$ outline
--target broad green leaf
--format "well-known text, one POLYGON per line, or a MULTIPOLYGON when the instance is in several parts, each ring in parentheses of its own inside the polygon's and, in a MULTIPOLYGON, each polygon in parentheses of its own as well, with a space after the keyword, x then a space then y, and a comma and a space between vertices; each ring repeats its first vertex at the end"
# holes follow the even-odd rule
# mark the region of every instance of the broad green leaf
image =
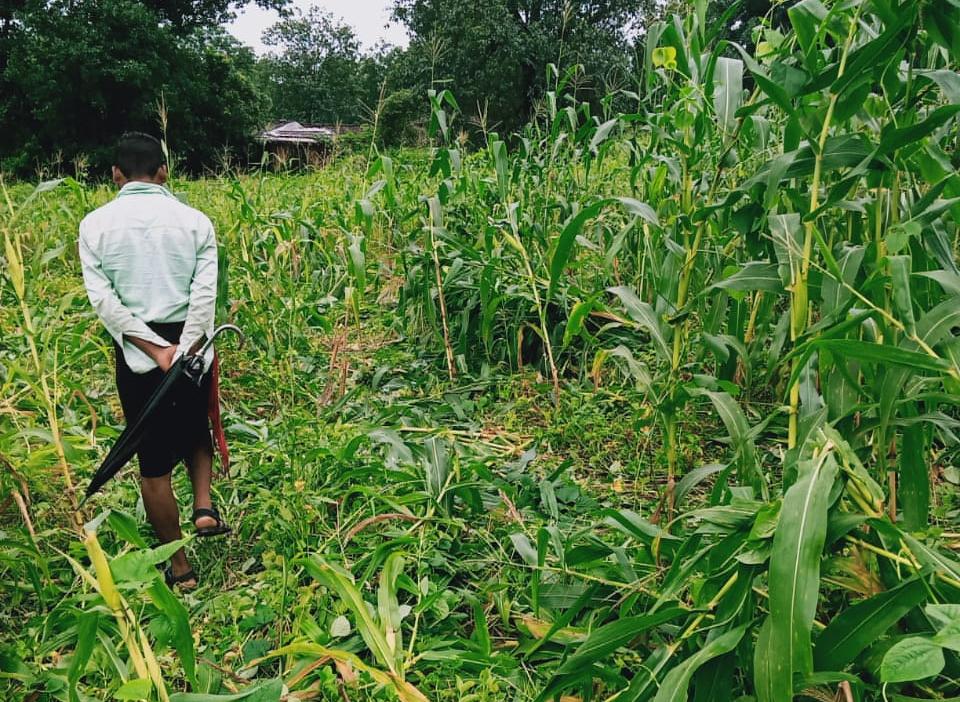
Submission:
POLYGON ((241 700, 245 702, 280 702, 284 683, 279 679, 274 679, 260 684, 254 685, 238 693, 231 694, 181 693, 170 694, 170 702, 237 702, 241 700))
POLYGON ((936 644, 953 651, 960 652, 960 604, 929 604, 925 609, 927 616, 934 622, 937 632, 933 639, 936 644))
POLYGON ((138 526, 136 520, 128 514, 115 510, 111 510, 106 520, 110 527, 123 539, 129 543, 139 548, 147 548, 148 545, 145 539, 140 535, 138 526))
POLYGON ((70 702, 79 702, 79 698, 76 685, 84 673, 93 651, 99 624, 99 614, 96 609, 78 614, 77 619, 77 632, 76 643, 67 674, 69 685, 70 702))
POLYGON ((863 650, 872 645, 911 610, 924 602, 927 597, 927 588, 920 578, 914 578, 892 589, 869 598, 844 609, 832 619, 827 627, 816 639, 814 657, 817 669, 842 668, 851 663, 863 650))
POLYGON ((802 0, 789 8, 788 15, 799 44, 805 56, 808 69, 816 70, 816 63, 812 54, 817 36, 828 17, 828 11, 819 0, 802 0))
POLYGON ((925 119, 918 123, 909 126, 896 128, 891 126, 884 129, 882 133, 878 150, 878 154, 888 154, 922 139, 943 125, 960 111, 960 103, 941 107, 931 112, 925 119))
POLYGON ((326 587, 336 593, 352 613, 362 638, 380 665, 395 673, 395 660, 392 648, 375 622, 361 593, 354 583, 352 577, 347 571, 336 565, 328 562, 318 555, 299 560, 310 575, 326 587))
POLYGON ((113 698, 117 700, 144 700, 149 698, 153 689, 153 684, 149 678, 139 678, 130 680, 125 683, 114 693, 113 698))
POLYGON ((402 665, 403 649, 401 623, 401 617, 397 595, 397 586, 398 580, 402 573, 404 561, 402 554, 395 550, 387 558, 381 571, 378 592, 378 614, 385 641, 388 647, 393 654, 393 665, 391 669, 399 670, 402 665))
POLYGON ((822 287, 822 310, 825 315, 834 313, 843 308, 852 296, 851 288, 854 284, 865 254, 865 248, 861 246, 846 246, 838 260, 838 264, 841 274, 841 280, 829 275, 824 275, 822 287))
POLYGON ((780 293, 786 292, 778 271, 778 265, 773 263, 753 261, 745 263, 741 269, 732 275, 713 284, 712 288, 745 291, 763 290, 780 293))
POLYGON ((699 667, 710 660, 733 650, 740 641, 749 625, 745 624, 722 634, 711 640, 668 672, 660 686, 654 702, 686 702, 688 695, 688 689, 691 678, 699 667))
POLYGON ((774 537, 769 569, 769 606, 771 622, 769 653, 777 662, 777 668, 784 675, 789 687, 795 673, 808 674, 812 671, 811 633, 820 588, 820 563, 826 532, 830 492, 838 472, 838 467, 832 452, 825 450, 819 457, 798 462, 798 479, 785 493, 779 525, 774 537))
POLYGON ((756 450, 748 421, 743 411, 733 398, 727 392, 714 392, 700 389, 697 393, 707 397, 712 403, 720 417, 730 437, 731 443, 737 454, 737 461, 741 480, 745 482, 750 481, 755 481, 761 486, 766 486, 758 469, 756 450))
POLYGON ((607 139, 619 122, 619 118, 613 118, 605 122, 598 126, 591 139, 589 146, 590 151, 594 154, 597 154, 599 146, 607 139))
POLYGON ((193 634, 188 611, 181 601, 160 578, 151 583, 147 591, 152 601, 165 616, 169 622, 172 633, 171 638, 173 645, 177 652, 186 678, 192 685, 196 685, 196 666, 193 634))
POLYGON ((743 90, 743 64, 741 60, 724 57, 718 57, 716 63, 714 78, 714 93, 713 98, 715 111, 720 126, 723 131, 729 133, 733 132, 737 123, 736 112, 739 107, 743 90))
POLYGON ((955 105, 960 103, 960 74, 954 71, 947 69, 916 69, 915 74, 920 77, 928 79, 937 84, 940 89, 949 102, 955 105))
POLYGON ((537 567, 538 563, 538 556, 537 549, 534 548, 529 538, 524 534, 519 532, 511 533, 509 537, 515 549, 525 563, 530 566, 537 567))
POLYGON ((605 202, 601 201, 584 208, 567 220, 559 237, 550 262, 550 282, 547 296, 548 300, 553 297, 558 283, 571 256, 577 238, 581 233, 586 222, 598 215, 605 202))
POLYGON ((930 482, 929 469, 926 458, 927 447, 924 435, 924 427, 918 423, 904 428, 898 455, 899 461, 899 477, 898 490, 904 518, 903 523, 905 528, 912 531, 924 530, 928 525, 930 501, 930 482))
POLYGON ((650 205, 630 197, 616 197, 612 199, 620 204, 626 209, 628 213, 641 219, 654 226, 659 226, 659 220, 656 213, 650 205))
POLYGON ((154 580, 161 575, 155 566, 167 560, 190 540, 190 536, 176 541, 167 543, 152 549, 138 549, 114 558, 110 562, 110 570, 117 583, 145 583, 154 580))
POLYGON ((584 322, 588 318, 596 303, 596 299, 592 297, 586 300, 582 300, 577 302, 569 313, 565 327, 562 343, 563 348, 568 347, 575 337, 579 336, 584 330, 584 322))
POLYGON ((957 296, 960 300, 960 276, 951 271, 941 270, 935 270, 916 273, 915 275, 926 277, 937 282, 948 295, 957 296))
MULTIPOLYGON (((952 329, 960 325, 960 299, 953 297, 940 303, 923 314, 917 322, 917 337, 930 347, 935 347, 951 335, 952 329)), ((899 399, 901 390, 909 375, 908 364, 904 364, 905 367, 889 368, 883 379, 880 394, 880 422, 881 434, 885 436, 896 403, 899 399)), ((899 348, 909 354, 918 354, 918 344, 908 338, 902 342, 899 348)))
POLYGON ((922 637, 911 637, 898 642, 887 651, 883 658, 880 671, 881 681, 885 683, 898 682, 909 682, 923 680, 937 674, 943 669, 945 662, 942 649, 930 639, 922 637))
POLYGON ((941 358, 936 358, 924 353, 916 351, 909 351, 901 347, 874 343, 852 339, 817 339, 811 343, 817 349, 830 351, 843 357, 869 363, 893 365, 934 372, 942 372, 953 367, 951 362, 941 358))
POLYGON ((649 333, 659 353, 663 359, 669 359, 672 353, 668 345, 662 329, 660 321, 656 313, 648 303, 641 301, 631 289, 624 286, 618 286, 607 289, 620 299, 631 319, 649 333))
POLYGON ((581 674, 589 669, 592 664, 599 661, 618 649, 628 644, 646 631, 688 614, 687 610, 674 607, 669 607, 650 615, 626 617, 604 625, 592 631, 585 640, 557 670, 554 678, 538 699, 546 699, 553 692, 563 688, 558 684, 563 676, 581 674))
POLYGON ((656 614, 627 617, 604 625, 592 631, 585 640, 557 670, 557 676, 577 672, 602 659, 619 648, 626 645, 644 632, 680 617, 689 614, 687 610, 675 607, 659 610, 656 614))
POLYGON ((753 655, 754 671, 754 685, 758 702, 792 702, 793 698, 792 676, 790 670, 789 662, 781 653, 776 650, 772 635, 774 623, 772 617, 768 615, 761 626, 759 632, 753 655))

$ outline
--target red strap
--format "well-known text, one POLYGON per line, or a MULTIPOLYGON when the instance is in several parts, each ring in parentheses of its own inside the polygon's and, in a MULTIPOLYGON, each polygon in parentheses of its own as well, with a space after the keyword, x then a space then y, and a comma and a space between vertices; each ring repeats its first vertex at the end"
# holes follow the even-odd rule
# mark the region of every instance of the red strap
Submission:
POLYGON ((208 401, 208 415, 211 423, 213 440, 220 457, 221 466, 220 475, 229 476, 230 455, 222 423, 220 404, 219 377, 219 358, 215 352, 211 372, 211 380, 208 401))

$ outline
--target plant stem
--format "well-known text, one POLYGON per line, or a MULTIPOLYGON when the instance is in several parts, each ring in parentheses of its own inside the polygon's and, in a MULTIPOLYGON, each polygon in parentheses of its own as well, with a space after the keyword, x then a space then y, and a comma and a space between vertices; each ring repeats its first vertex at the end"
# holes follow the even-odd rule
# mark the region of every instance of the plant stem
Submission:
MULTIPOLYGON (((832 93, 820 133, 815 158, 807 220, 805 224, 803 253, 799 275, 795 277, 792 283, 791 316, 791 341, 795 343, 804 332, 809 322, 810 310, 808 295, 808 279, 813 249, 815 221, 813 216, 819 206, 819 191, 823 165, 823 154, 839 94, 832 93)), ((789 392, 788 448, 793 448, 797 443, 800 390, 798 364, 803 361, 798 357, 793 360, 793 373, 799 380, 792 382, 789 392)), ((857 10, 851 22, 838 67, 837 79, 844 74, 848 55, 855 35, 862 6, 858 6, 857 10)))

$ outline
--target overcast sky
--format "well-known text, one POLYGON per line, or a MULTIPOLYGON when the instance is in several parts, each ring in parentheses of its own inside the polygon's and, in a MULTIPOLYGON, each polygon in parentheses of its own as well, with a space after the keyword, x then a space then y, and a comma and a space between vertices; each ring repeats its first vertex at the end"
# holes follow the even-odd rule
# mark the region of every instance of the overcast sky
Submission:
MULTIPOLYGON (((364 48, 369 49, 381 38, 394 45, 405 46, 408 42, 406 33, 402 26, 390 23, 389 18, 392 2, 387 0, 293 0, 290 6, 306 10, 312 5, 316 5, 330 12, 353 27, 364 48)), ((263 53, 266 49, 261 41, 262 32, 278 20, 277 12, 262 9, 251 4, 237 18, 228 28, 240 41, 251 46, 259 53, 263 53)))

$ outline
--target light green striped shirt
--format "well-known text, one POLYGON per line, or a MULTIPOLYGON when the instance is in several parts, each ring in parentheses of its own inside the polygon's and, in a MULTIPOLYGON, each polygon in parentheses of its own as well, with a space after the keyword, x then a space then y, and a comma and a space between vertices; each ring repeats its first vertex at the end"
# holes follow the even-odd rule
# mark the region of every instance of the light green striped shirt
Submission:
MULTIPOLYGON (((181 202, 161 185, 134 181, 124 185, 115 199, 87 215, 80 224, 79 249, 85 287, 95 311, 110 334, 122 348, 126 362, 134 372, 145 373, 156 367, 155 362, 123 337, 138 337, 163 347, 171 345, 151 330, 146 323, 186 322, 178 345, 178 355, 213 330, 217 284, 217 247, 212 224, 207 216, 181 202)), ((206 364, 213 358, 211 349, 206 364)))

